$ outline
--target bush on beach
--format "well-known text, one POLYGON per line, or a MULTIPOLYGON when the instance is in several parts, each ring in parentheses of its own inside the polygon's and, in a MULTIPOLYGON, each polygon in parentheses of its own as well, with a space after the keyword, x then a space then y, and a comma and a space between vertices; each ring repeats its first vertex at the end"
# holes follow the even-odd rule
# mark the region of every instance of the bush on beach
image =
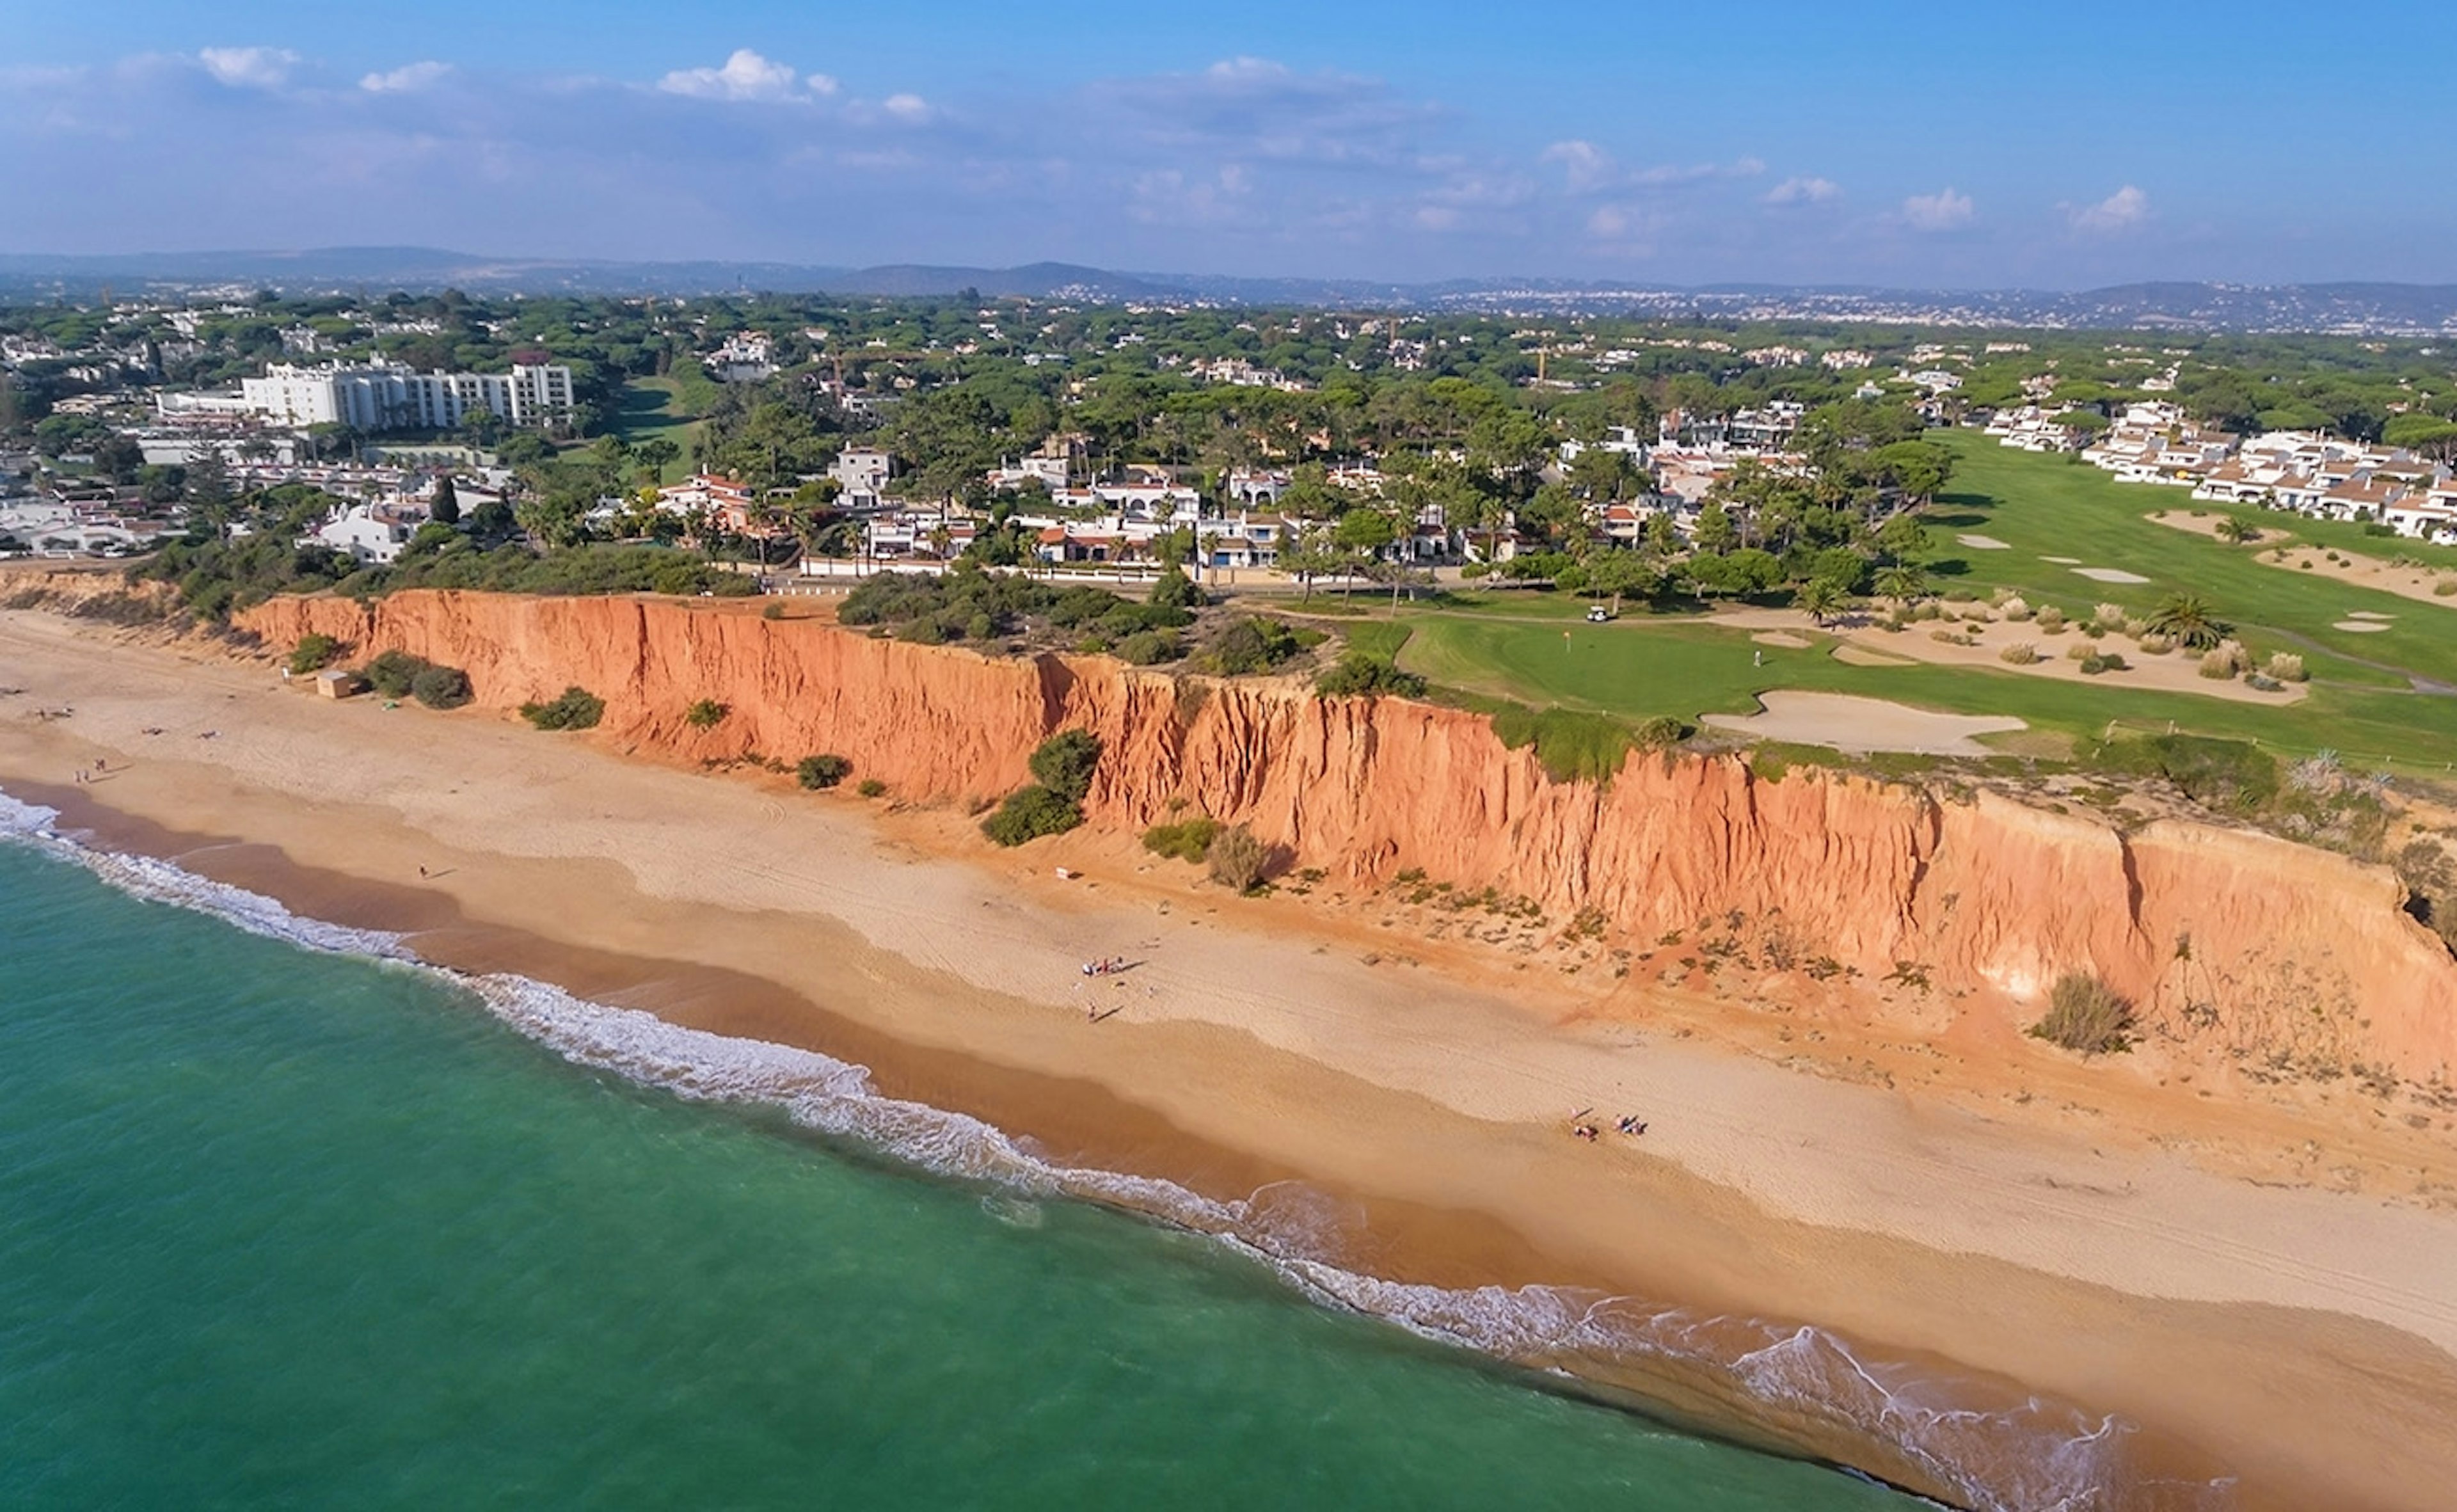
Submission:
POLYGON ((2132 1004, 2093 974, 2075 972, 2060 977, 2052 989, 2050 1006, 2046 1015, 2028 1031, 2031 1035, 2088 1056, 2130 1050, 2134 1042, 2135 1017, 2132 1004))
POLYGON ((429 664, 417 673, 411 680, 410 693, 420 703, 438 710, 448 710, 462 707, 472 701, 473 692, 468 677, 462 669, 429 664))
POLYGON ((1209 842, 1207 852, 1209 874, 1212 880, 1241 893, 1253 890, 1263 880, 1270 860, 1270 850, 1246 826, 1241 824, 1218 832, 1209 842))
POLYGON ((1028 765, 1037 782, 1013 792, 981 825, 983 834, 1000 846, 1012 847, 1044 836, 1065 833, 1083 823, 1081 802, 1087 794, 1102 753, 1102 742, 1092 732, 1077 729, 1063 732, 1043 741, 1031 755, 1028 765))
POLYGON ((830 753, 805 756, 797 765, 797 780, 804 789, 822 790, 836 787, 853 769, 850 759, 830 753))
POLYGON ((1215 839, 1223 831, 1220 822, 1208 817, 1151 826, 1144 836, 1145 848, 1155 854, 1194 863, 1204 861, 1215 839))
POLYGON ((521 715, 540 731, 583 730, 593 728, 601 721, 605 709, 604 701, 579 686, 569 686, 557 699, 543 703, 534 702, 524 704, 520 710, 521 715))

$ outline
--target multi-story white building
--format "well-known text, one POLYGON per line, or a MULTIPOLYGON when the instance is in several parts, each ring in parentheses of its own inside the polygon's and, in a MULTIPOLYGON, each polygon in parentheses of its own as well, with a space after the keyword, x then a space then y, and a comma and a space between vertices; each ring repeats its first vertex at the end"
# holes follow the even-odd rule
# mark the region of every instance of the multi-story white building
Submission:
POLYGON ((277 362, 260 378, 241 382, 242 406, 279 425, 298 426, 339 423, 362 431, 457 429, 482 409, 511 426, 539 427, 568 422, 573 406, 571 369, 560 364, 515 364, 508 374, 419 373, 404 365, 303 367, 277 362))

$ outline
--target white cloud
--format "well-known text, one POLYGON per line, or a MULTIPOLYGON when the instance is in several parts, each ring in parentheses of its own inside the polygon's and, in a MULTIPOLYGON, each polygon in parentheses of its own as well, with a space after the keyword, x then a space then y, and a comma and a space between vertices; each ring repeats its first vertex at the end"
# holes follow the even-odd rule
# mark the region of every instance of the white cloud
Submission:
POLYGON ((1940 232, 1952 230, 1970 223, 1976 213, 1972 197, 1947 187, 1934 196, 1912 196, 1903 200, 1902 211, 1905 219, 1913 229, 1925 232, 1940 232))
MULTIPOLYGON (((658 82, 660 91, 694 97, 736 101, 777 101, 798 97, 799 75, 794 67, 769 59, 748 48, 734 51, 720 68, 705 67, 670 72, 658 82)), ((833 93, 834 80, 828 80, 824 93, 833 93)))
POLYGON ((235 88, 277 89, 287 80, 290 70, 300 61, 299 54, 288 50, 263 47, 210 48, 199 50, 198 62, 218 83, 235 88))
POLYGON ((1634 170, 1623 170, 1608 153, 1587 140, 1572 139, 1554 143, 1540 155, 1541 161, 1561 163, 1565 168, 1568 188, 1575 193, 1618 186, 1653 190, 1670 189, 1715 180, 1753 176, 1765 172, 1765 163, 1752 156, 1743 156, 1729 163, 1665 164, 1634 170))
POLYGON ((835 77, 823 73, 814 72, 806 76, 804 82, 806 87, 814 95, 832 96, 838 93, 839 83, 835 77))
POLYGON ((1570 188, 1575 191, 1588 189, 1609 181, 1616 166, 1609 154, 1588 141, 1574 139, 1553 143, 1541 155, 1541 161, 1561 163, 1564 167, 1570 188))
POLYGON ((411 63, 387 72, 366 73, 360 81, 361 91, 379 93, 415 93, 431 86, 452 72, 450 64, 431 60, 411 63))
POLYGON ((1271 60, 1251 56, 1243 55, 1213 63, 1206 72, 1208 77, 1223 81, 1280 80, 1290 77, 1292 72, 1285 65, 1271 60))
POLYGON ((1826 178, 1815 176, 1795 176, 1787 178, 1766 194, 1764 201, 1769 205, 1789 206, 1825 203, 1840 197, 1842 192, 1840 186, 1826 178))
POLYGON ((908 123, 919 123, 928 120, 933 114, 933 110, 926 100, 915 93, 900 93, 889 96, 881 104, 881 109, 890 116, 908 123))
POLYGON ((2146 218, 2150 211, 2149 198, 2142 189, 2127 184, 2104 200, 2071 213, 2075 230, 2090 234, 2112 235, 2132 228, 2146 218))

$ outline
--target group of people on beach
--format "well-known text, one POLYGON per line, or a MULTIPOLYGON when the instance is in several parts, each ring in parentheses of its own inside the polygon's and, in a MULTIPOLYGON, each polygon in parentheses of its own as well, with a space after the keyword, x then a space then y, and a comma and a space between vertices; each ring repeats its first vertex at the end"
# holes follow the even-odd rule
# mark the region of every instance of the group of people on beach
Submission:
POLYGON ((87 785, 105 774, 107 767, 104 759, 97 757, 93 762, 91 768, 81 765, 75 769, 74 780, 77 785, 87 785))
MULTIPOLYGON (((1574 1137, 1589 1142, 1598 1142, 1600 1137, 1600 1127, 1585 1120, 1586 1109, 1580 1114, 1573 1116, 1572 1130, 1574 1137)), ((1615 1123, 1616 1130, 1621 1134, 1633 1137, 1645 1135, 1649 1125, 1634 1114, 1621 1116, 1615 1123)))
POLYGON ((1101 958, 1097 960, 1084 963, 1081 967, 1082 974, 1087 977, 1108 976, 1124 971, 1127 964, 1124 958, 1101 958))

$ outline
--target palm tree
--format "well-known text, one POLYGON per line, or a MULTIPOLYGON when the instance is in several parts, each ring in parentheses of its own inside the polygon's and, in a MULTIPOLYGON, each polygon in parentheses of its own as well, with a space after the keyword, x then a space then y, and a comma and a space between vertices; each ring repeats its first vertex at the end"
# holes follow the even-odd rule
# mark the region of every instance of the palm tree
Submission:
POLYGON ((1848 604, 1849 594, 1843 586, 1829 578, 1812 578, 1797 591, 1794 601, 1796 607, 1810 614, 1814 624, 1821 630, 1848 604))
POLYGON ((2244 544, 2259 538, 2260 531, 2239 517, 2225 516, 2215 526, 2215 534, 2220 539, 2233 544, 2244 544))
POLYGON ((2217 647, 2231 634, 2234 627, 2215 617, 2205 600, 2197 594, 2179 592, 2167 595, 2145 620, 2145 631, 2191 650, 2207 650, 2217 647))
POLYGON ((1887 568, 1877 574, 1873 586, 1880 596, 1893 600, 1905 609, 1928 593, 1926 571, 1915 564, 1905 563, 1887 568))

